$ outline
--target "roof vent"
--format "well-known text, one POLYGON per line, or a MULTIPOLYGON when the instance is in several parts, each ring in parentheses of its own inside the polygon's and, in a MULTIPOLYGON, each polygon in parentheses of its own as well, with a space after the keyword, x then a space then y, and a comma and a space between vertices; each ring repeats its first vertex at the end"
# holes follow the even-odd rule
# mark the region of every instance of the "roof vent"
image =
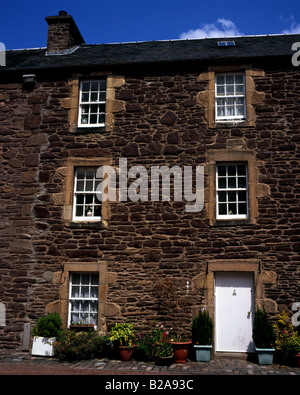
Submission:
POLYGON ((231 41, 218 41, 217 44, 218 47, 231 47, 236 46, 236 45, 235 41, 229 40, 231 41))

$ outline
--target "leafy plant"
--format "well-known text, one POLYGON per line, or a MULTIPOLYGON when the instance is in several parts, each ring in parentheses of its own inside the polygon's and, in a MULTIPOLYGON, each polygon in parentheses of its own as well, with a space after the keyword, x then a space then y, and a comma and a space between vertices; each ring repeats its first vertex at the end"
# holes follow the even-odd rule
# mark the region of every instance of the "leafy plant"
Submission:
POLYGON ((132 345, 133 340, 135 336, 135 330, 132 323, 128 322, 124 322, 126 323, 116 323, 114 327, 111 329, 110 334, 111 334, 110 339, 113 342, 118 342, 122 346, 127 346, 131 347, 132 345))
POLYGON ((99 357, 105 354, 105 345, 109 339, 107 336, 99 336, 96 331, 82 332, 75 332, 69 328, 62 331, 59 337, 57 342, 54 343, 55 356, 59 359, 62 360, 74 361, 82 359, 86 359, 94 356, 99 357))
POLYGON ((207 310, 200 310, 198 314, 194 319, 192 325, 192 338, 193 344, 200 345, 210 345, 212 344, 213 334, 213 322, 207 310))
POLYGON ((136 343, 140 351, 144 352, 144 356, 148 359, 153 360, 157 352, 157 348, 165 341, 167 340, 168 336, 168 332, 165 330, 163 325, 157 324, 147 332, 141 332, 139 336, 136 340, 136 343))
POLYGON ((253 328, 253 340, 255 344, 256 348, 269 349, 273 347, 276 339, 273 327, 271 322, 268 317, 266 310, 257 309, 255 313, 253 328))
POLYGON ((48 337, 55 337, 59 336, 61 330, 60 328, 62 324, 62 322, 61 318, 58 313, 48 313, 47 316, 41 317, 37 320, 36 325, 33 327, 32 332, 33 336, 48 337))
POLYGON ((275 323, 274 328, 276 335, 276 339, 275 343, 276 349, 281 352, 284 360, 288 360, 292 354, 296 354, 300 352, 300 336, 294 328, 292 324, 289 320, 289 316, 287 312, 284 311, 278 315, 276 325, 275 323))
POLYGON ((171 344, 167 341, 163 341, 163 343, 157 346, 156 352, 156 356, 163 357, 171 357, 173 354, 173 348, 171 344))

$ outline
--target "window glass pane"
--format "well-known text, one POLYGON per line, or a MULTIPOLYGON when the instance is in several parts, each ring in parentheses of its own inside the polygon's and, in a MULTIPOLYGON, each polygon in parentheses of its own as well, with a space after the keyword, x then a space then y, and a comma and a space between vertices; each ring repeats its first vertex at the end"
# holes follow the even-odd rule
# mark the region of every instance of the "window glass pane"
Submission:
POLYGON ((244 81, 243 76, 242 74, 237 74, 235 77, 235 83, 238 84, 243 84, 244 81))
POLYGON ((236 115, 239 116, 243 116, 244 114, 244 106, 237 106, 236 109, 236 115))
POLYGON ((246 195, 247 197, 246 192, 247 191, 238 191, 238 201, 241 202, 245 202, 246 200, 246 195))
POLYGON ((219 202, 226 202, 226 192, 218 192, 218 196, 219 202))
POLYGON ((234 75, 229 74, 227 75, 226 76, 226 84, 234 84, 234 75))
POLYGON ((219 215, 227 215, 227 204, 219 204, 219 215))
POLYGON ((90 110, 90 105, 83 105, 81 106, 82 110, 82 114, 88 114, 90 110))
POLYGON ((234 191, 229 191, 228 194, 228 202, 235 202, 236 200, 236 192, 234 191))
POLYGON ((99 99, 99 101, 105 101, 106 99, 106 92, 104 91, 105 92, 100 92, 99 99))
POLYGON ((86 168, 86 178, 89 179, 93 179, 95 174, 95 169, 93 168, 86 168))
POLYGON ((82 91, 86 91, 85 92, 90 90, 90 83, 88 82, 83 82, 82 85, 82 91))
POLYGON ((98 101, 98 92, 91 92, 91 96, 90 100, 91 102, 95 102, 98 101))
POLYGON ((246 188, 246 177, 239 177, 238 180, 238 188, 246 188))
POLYGON ((94 216, 97 216, 95 217, 101 216, 101 205, 95 205, 94 208, 94 216))
POLYGON ((84 102, 89 102, 89 93, 87 92, 82 92, 81 101, 84 102))
POLYGON ((86 187, 85 191, 93 191, 93 181, 86 181, 86 187))
POLYGON ((224 84, 224 82, 225 76, 223 75, 217 75, 216 80, 217 84, 224 84))
POLYGON ((225 106, 218 106, 217 109, 217 116, 220 117, 224 117, 225 115, 225 106))
POLYGON ((79 286, 72 286, 71 293, 71 297, 79 297, 79 286))
POLYGON ((73 273, 72 276, 72 284, 80 284, 80 274, 73 273))
POLYGON ((237 169, 238 175, 246 175, 246 166, 244 165, 237 165, 237 169))
POLYGON ((247 207, 246 203, 239 203, 238 206, 239 214, 247 214, 247 207))
POLYGON ((91 301, 90 304, 90 312, 97 312, 97 309, 98 305, 97 301, 91 301))
POLYGON ((87 194, 89 195, 86 195, 86 204, 92 204, 93 202, 93 196, 95 195, 91 194, 87 194))
POLYGON ((89 324, 88 314, 84 313, 83 312, 80 316, 80 322, 81 320, 83 324, 89 324))
POLYGON ((228 188, 236 188, 236 178, 232 177, 228 177, 228 188))
POLYGON ((87 298, 89 297, 89 287, 87 286, 82 286, 81 288, 80 297, 87 298))
POLYGON ((84 181, 77 181, 76 190, 77 191, 84 191, 84 181))
POLYGON ((243 95, 244 91, 244 89, 243 85, 236 85, 236 94, 239 95, 243 95))
POLYGON ((217 88, 217 95, 224 95, 225 93, 225 89, 224 85, 218 85, 217 88))
POLYGON ((92 114, 90 117, 90 124, 96 124, 97 122, 97 114, 92 114))
POLYGON ((90 109, 91 113, 97 113, 98 111, 98 105, 97 104, 93 104, 92 106, 91 104, 91 111, 90 109))
POLYGON ((79 314, 77 313, 72 313, 71 316, 70 322, 71 324, 76 323, 80 322, 79 321, 79 314))
POLYGON ((98 89, 98 81, 94 81, 92 82, 91 83, 91 91, 98 91, 99 87, 98 89))
POLYGON ((87 124, 88 122, 88 115, 82 115, 81 119, 81 123, 83 124, 87 124))
POLYGON ((228 204, 228 214, 231 215, 236 215, 237 213, 237 205, 235 203, 232 203, 228 204))
POLYGON ((97 314, 90 314, 90 324, 97 325, 97 314))
POLYGON ((227 188, 226 187, 226 178, 219 178, 218 181, 218 188, 223 189, 227 188))
POLYGON ((73 302, 72 300, 71 306, 71 310, 74 312, 78 312, 79 310, 79 301, 75 300, 73 302))
POLYGON ((227 96, 234 95, 234 86, 232 85, 227 85, 226 88, 226 94, 227 96))
POLYGON ((228 168, 228 176, 235 176, 236 174, 236 166, 234 165, 229 165, 228 168))
POLYGON ((218 175, 221 176, 226 176, 226 166, 224 165, 219 165, 218 168, 218 175))
POLYGON ((98 285, 99 282, 98 279, 99 276, 96 274, 91 274, 91 285, 98 285))
POLYGON ((84 285, 89 284, 89 274, 82 274, 81 277, 82 278, 81 283, 84 285))
POLYGON ((79 217, 83 216, 83 206, 76 206, 76 213, 75 215, 79 217))
POLYGON ((80 205, 78 204, 84 204, 84 195, 77 194, 79 195, 77 195, 76 204, 80 205))
POLYGON ((83 179, 85 175, 85 171, 84 168, 78 168, 77 171, 77 179, 83 179))
POLYGON ((106 81, 104 80, 105 81, 100 81, 100 90, 106 90, 106 81))

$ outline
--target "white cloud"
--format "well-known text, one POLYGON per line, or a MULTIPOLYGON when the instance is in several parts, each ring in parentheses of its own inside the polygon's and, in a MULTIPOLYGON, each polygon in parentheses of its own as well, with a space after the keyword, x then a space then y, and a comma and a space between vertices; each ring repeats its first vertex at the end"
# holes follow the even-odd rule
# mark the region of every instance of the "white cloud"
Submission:
POLYGON ((219 18, 216 22, 212 23, 203 24, 200 28, 194 30, 192 29, 186 32, 180 33, 180 39, 188 39, 209 38, 230 37, 243 35, 240 31, 239 31, 234 22, 231 21, 224 18, 219 18))
POLYGON ((294 17, 291 15, 290 14, 289 18, 291 22, 290 28, 288 29, 283 30, 282 34, 299 34, 300 32, 300 24, 297 24, 294 17))

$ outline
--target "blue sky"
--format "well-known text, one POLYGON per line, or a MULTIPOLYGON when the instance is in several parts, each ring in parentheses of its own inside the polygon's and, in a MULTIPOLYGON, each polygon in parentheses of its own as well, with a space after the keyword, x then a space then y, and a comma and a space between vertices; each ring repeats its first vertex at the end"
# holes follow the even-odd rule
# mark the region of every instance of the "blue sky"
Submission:
POLYGON ((219 36, 275 34, 288 33, 300 33, 300 0, 253 0, 249 1, 199 0, 124 0, 102 1, 53 0, 46 2, 29 0, 25 1, 15 0, 16 1, 2 3, 0 11, 0 42, 4 43, 7 49, 46 47, 48 25, 45 20, 46 16, 57 15, 59 10, 64 10, 72 15, 87 44, 178 39, 187 38, 197 38, 219 36))

